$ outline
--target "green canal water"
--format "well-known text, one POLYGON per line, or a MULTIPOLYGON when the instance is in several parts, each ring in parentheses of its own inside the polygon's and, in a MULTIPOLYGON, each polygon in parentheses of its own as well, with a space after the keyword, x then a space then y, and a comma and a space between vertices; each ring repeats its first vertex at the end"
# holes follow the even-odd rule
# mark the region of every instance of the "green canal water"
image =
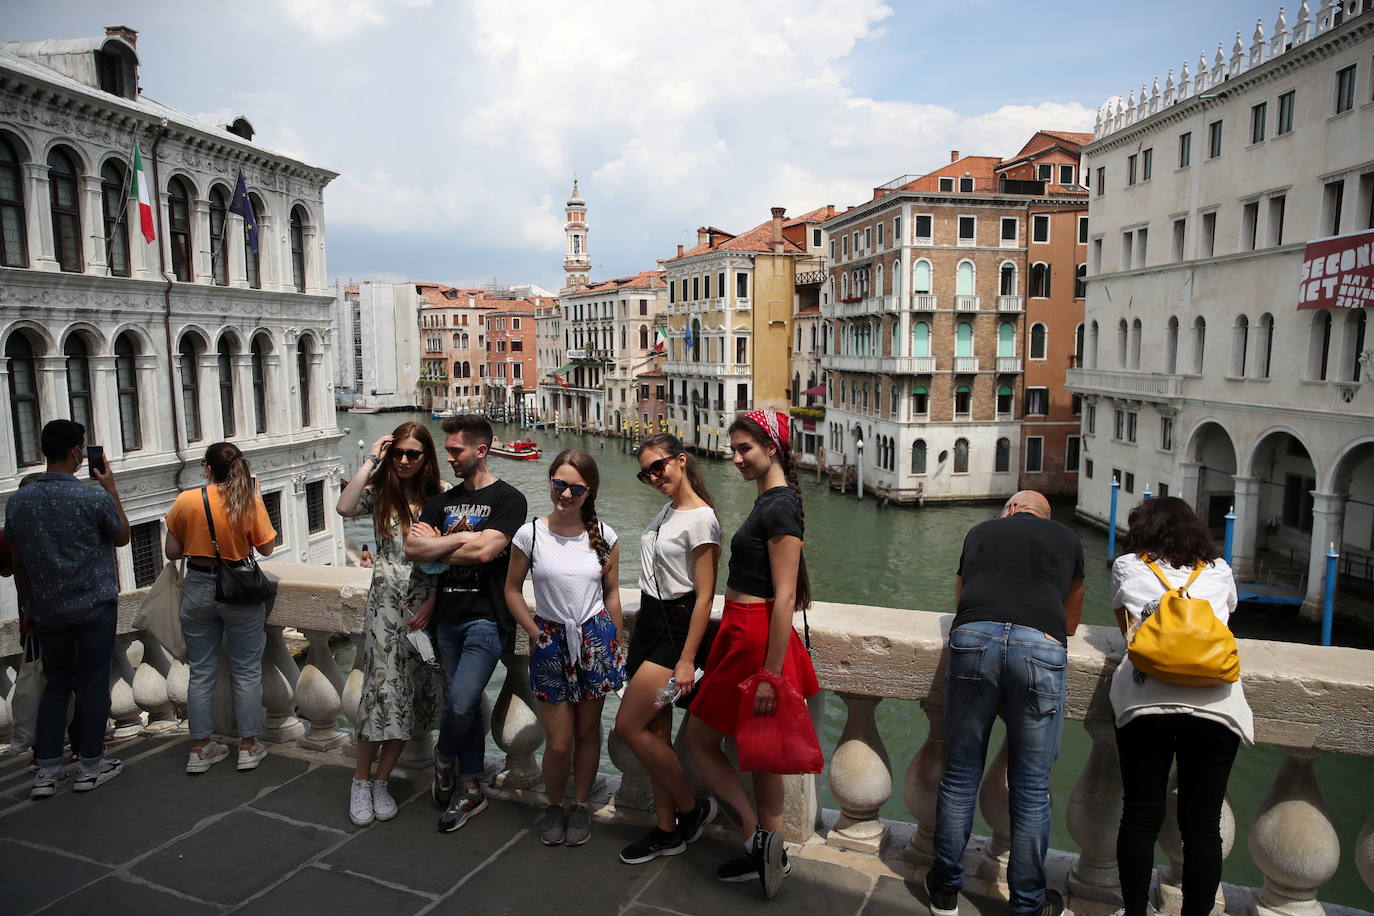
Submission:
MULTIPOLYGON (((807 525, 806 555, 816 600, 953 612, 955 572, 965 530, 997 513, 997 504, 931 505, 921 509, 880 508, 875 500, 837 494, 802 472, 802 485, 807 525)), ((496 424, 497 435, 508 440, 528 436, 540 442, 547 459, 564 447, 583 448, 595 457, 601 471, 598 515, 622 537, 621 583, 634 588, 638 577, 638 537, 663 504, 661 495, 634 479, 639 466, 622 441, 548 430, 524 434, 512 425, 496 424)), ((1374 897, 1359 878, 1352 859, 1355 839, 1370 810, 1367 788, 1374 780, 1374 758, 1327 755, 1316 760, 1317 780, 1341 840, 1341 866, 1335 877, 1321 889, 1321 899, 1374 911, 1374 897)), ((1246 852, 1245 833, 1281 764, 1281 755, 1271 747, 1261 746, 1241 750, 1229 784, 1238 827, 1236 847, 1226 863, 1224 880, 1256 887, 1264 880, 1246 852)), ((886 818, 913 820, 902 799, 905 770, 927 735, 927 719, 915 702, 886 699, 877 708, 877 722, 892 764, 894 793, 881 812, 886 818)), ((1054 516, 1080 533, 1086 557, 1084 624, 1115 625, 1108 601, 1107 540, 1103 531, 1075 521, 1072 502, 1055 506, 1054 516)), ((1067 722, 1060 756, 1051 778, 1056 810, 1051 845, 1062 850, 1077 848, 1067 833, 1064 809, 1092 743, 1080 723, 1067 722)), ((716 502, 726 541, 748 514, 756 492, 726 461, 707 459, 701 465, 716 502)), ((442 446, 440 424, 424 415, 394 413, 367 415, 339 413, 338 426, 347 430, 339 452, 350 474, 370 443, 407 419, 425 420, 442 446)), ((1311 643, 1318 641, 1315 627, 1297 622, 1291 614, 1247 610, 1231 619, 1238 636, 1311 643)), ((547 461, 527 462, 492 459, 492 470, 528 495, 531 514, 548 512, 547 461)), ((827 701, 822 745, 829 751, 836 745, 846 716, 842 702, 832 696, 827 701)), ((369 522, 346 522, 345 529, 355 544, 372 542, 369 522)), ((1362 645, 1360 635, 1337 628, 1336 641, 1362 645)), ((345 647, 339 664, 352 666, 351 649, 345 647)), ((607 704, 606 727, 614 720, 615 700, 607 704)), ((488 690, 495 700, 502 668, 488 690)), ((826 786, 824 804, 837 808, 826 786)), ((720 587, 723 591, 726 556, 722 558, 720 587)), ((980 817, 976 832, 990 832, 980 817)), ((1000 745, 1000 735, 994 734, 992 750, 1000 745)), ((453 480, 446 465, 444 479, 453 480)))

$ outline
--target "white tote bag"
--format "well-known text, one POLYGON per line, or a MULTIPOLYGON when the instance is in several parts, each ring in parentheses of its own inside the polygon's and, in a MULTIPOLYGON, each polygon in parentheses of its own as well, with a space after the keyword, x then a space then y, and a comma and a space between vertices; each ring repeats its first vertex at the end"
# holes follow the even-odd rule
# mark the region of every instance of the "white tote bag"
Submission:
POLYGON ((176 658, 185 660, 187 651, 180 619, 183 581, 181 571, 176 562, 168 562, 148 591, 142 607, 133 624, 135 628, 148 631, 176 658))

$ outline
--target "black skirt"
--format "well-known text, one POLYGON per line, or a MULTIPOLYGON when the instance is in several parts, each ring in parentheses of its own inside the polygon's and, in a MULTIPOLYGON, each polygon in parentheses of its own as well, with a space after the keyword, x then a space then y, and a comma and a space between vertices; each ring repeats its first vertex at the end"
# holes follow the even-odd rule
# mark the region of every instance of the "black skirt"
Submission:
MULTIPOLYGON (((641 664, 648 661, 671 670, 676 666, 687 638, 696 599, 694 591, 665 602, 644 591, 641 595, 641 602, 630 644, 627 661, 627 674, 631 679, 641 664)), ((711 636, 709 626, 696 654, 695 667, 702 668, 709 653, 711 636)))

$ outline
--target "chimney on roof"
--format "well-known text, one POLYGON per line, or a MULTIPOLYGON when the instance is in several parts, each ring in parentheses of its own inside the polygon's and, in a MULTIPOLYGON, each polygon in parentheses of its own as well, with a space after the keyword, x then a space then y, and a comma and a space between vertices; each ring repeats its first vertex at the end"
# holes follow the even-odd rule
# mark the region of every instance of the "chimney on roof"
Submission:
POLYGON ((677 257, 682 257, 684 253, 684 246, 681 244, 677 244, 677 257))
POLYGON ((137 31, 125 25, 108 25, 104 26, 107 36, 119 38, 124 40, 131 46, 136 48, 138 35, 137 31))
POLYGON ((707 245, 709 238, 709 233, 707 227, 699 227, 697 230, 697 245, 707 245))
POLYGON ((783 234, 783 219, 785 212, 785 208, 781 207, 773 207, 771 210, 772 224, 771 229, 771 248, 774 253, 781 253, 784 247, 783 234))
POLYGON ((952 163, 958 161, 960 155, 958 150, 951 150, 950 155, 950 162, 952 163))

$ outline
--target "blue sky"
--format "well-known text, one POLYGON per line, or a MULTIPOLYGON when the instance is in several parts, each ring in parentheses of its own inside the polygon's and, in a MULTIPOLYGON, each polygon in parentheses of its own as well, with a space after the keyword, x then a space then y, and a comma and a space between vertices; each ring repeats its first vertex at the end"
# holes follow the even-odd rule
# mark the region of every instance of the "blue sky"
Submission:
POLYGON ((1038 127, 1089 131, 1098 105, 1226 43, 1239 31, 1247 46, 1257 17, 1271 30, 1279 4, 1252 0, 1027 3, 1010 0, 764 0, 666 3, 641 0, 305 0, 211 4, 108 0, 9 0, 0 38, 11 40, 98 35, 104 23, 124 23, 140 31, 141 84, 146 95, 196 115, 246 114, 264 145, 343 173, 326 191, 329 271, 337 279, 424 279, 460 285, 491 281, 560 286, 563 241, 561 208, 576 172, 589 206, 594 278, 650 269, 705 223, 739 232, 765 220, 772 205, 797 213, 829 202, 841 207, 866 200, 872 187, 903 173, 927 171, 948 160, 948 151, 1008 156, 1038 127))

